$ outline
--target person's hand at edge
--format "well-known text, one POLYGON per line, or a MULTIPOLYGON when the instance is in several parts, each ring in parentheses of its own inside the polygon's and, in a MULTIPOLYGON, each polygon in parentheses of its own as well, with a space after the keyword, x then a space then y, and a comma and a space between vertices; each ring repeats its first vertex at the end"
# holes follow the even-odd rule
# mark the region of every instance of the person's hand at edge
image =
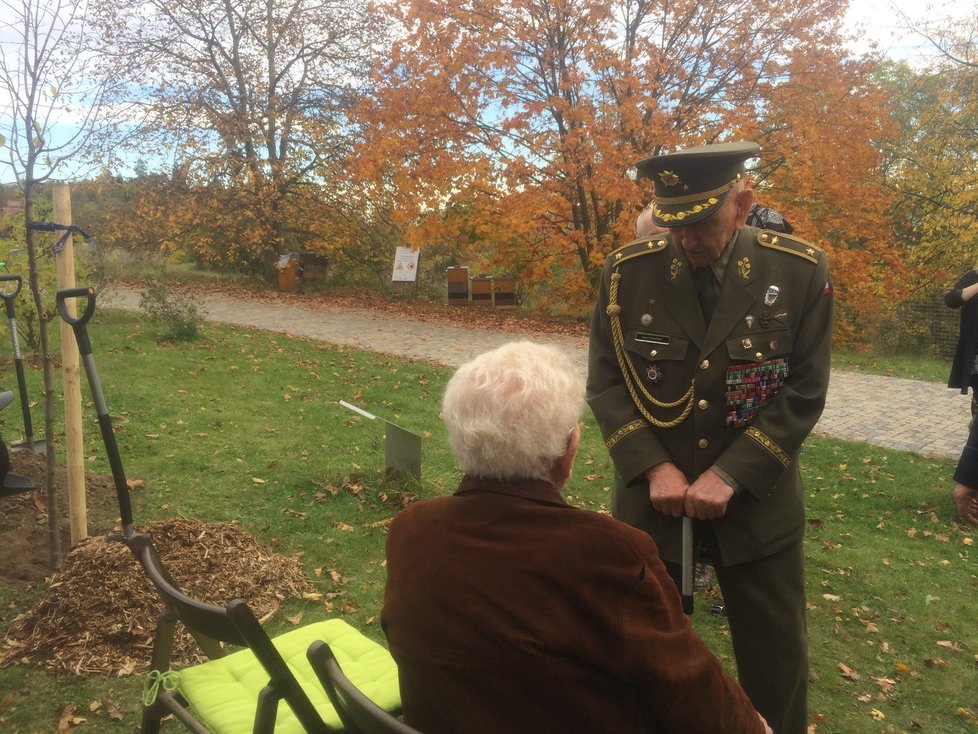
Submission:
POLYGON ((962 520, 973 525, 978 525, 978 491, 959 483, 954 486, 954 498, 958 513, 962 520))

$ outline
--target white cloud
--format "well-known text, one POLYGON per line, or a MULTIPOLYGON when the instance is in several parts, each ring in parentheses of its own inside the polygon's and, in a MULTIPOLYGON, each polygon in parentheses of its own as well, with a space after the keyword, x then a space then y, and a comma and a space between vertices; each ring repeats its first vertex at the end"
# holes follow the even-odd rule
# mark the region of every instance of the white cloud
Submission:
POLYGON ((870 42, 875 43, 879 51, 890 58, 906 60, 916 65, 924 65, 933 54, 930 44, 912 28, 945 23, 949 20, 960 20, 975 14, 974 0, 943 0, 926 4, 913 0, 852 0, 846 18, 849 29, 859 40, 853 44, 854 51, 863 52, 868 51, 870 42))

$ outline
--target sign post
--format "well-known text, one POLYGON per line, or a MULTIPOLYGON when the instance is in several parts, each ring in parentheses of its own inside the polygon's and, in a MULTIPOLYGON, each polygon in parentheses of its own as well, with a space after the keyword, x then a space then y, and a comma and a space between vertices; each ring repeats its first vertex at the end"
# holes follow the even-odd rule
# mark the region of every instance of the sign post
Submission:
MULTIPOLYGON (((385 419, 379 418, 385 425, 385 470, 389 473, 396 471, 404 472, 420 479, 421 474, 422 440, 421 436, 413 433, 385 419)), ((378 416, 340 399, 340 405, 370 420, 377 420, 378 416)))
POLYGON ((404 247, 396 247, 392 276, 393 294, 395 298, 402 298, 407 297, 413 299, 415 294, 420 256, 420 251, 404 247))

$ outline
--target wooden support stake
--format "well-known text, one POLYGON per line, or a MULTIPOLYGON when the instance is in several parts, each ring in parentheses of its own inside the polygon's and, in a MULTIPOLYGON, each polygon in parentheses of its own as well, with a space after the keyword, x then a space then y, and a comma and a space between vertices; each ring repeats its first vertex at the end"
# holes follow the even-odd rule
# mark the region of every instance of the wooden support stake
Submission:
MULTIPOLYGON (((59 318, 63 372, 65 430, 66 436, 68 486, 68 501, 71 542, 72 546, 88 537, 86 493, 84 464, 79 350, 71 326, 59 318)), ((58 290, 75 287, 75 268, 73 246, 73 238, 69 232, 60 253, 56 255, 58 290)), ((54 222, 68 227, 72 224, 70 189, 66 184, 55 184, 53 188, 54 222)), ((68 299, 65 304, 71 316, 76 316, 74 299, 68 299)))

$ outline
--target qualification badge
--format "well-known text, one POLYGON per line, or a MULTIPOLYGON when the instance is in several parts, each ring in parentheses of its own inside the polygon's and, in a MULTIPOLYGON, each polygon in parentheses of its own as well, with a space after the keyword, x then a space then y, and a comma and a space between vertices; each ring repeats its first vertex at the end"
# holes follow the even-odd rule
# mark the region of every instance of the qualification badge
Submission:
POLYGON ((653 384, 658 384, 662 378, 662 370, 655 364, 651 364, 647 369, 646 373, 648 381, 653 384))
POLYGON ((764 305, 769 307, 774 305, 780 292, 780 287, 771 284, 767 289, 764 298, 764 305))
POLYGON ((643 327, 649 327, 653 322, 653 316, 649 313, 643 313, 640 318, 640 322, 643 327))
POLYGON ((737 264, 740 275, 745 280, 749 279, 751 268, 751 264, 749 258, 745 257, 738 261, 737 264))

